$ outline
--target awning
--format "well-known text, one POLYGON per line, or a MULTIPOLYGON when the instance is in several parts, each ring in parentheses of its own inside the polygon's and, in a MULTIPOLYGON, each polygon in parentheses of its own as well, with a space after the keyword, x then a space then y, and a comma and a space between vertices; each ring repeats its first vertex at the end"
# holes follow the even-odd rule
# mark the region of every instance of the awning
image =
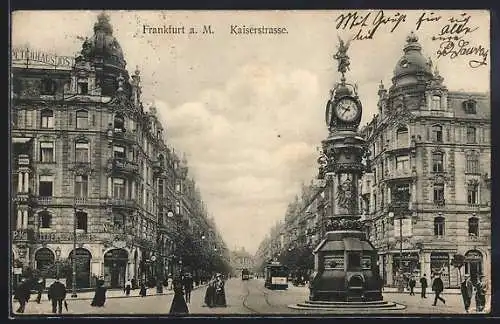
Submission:
POLYGON ((29 142, 32 138, 28 137, 12 137, 12 143, 25 143, 29 142))

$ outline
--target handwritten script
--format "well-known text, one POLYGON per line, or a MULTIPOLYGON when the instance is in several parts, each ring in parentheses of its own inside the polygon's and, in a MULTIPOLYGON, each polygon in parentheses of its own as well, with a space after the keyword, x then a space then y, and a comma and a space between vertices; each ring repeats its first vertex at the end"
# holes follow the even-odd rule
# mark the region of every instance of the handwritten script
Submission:
POLYGON ((336 20, 336 29, 349 30, 356 30, 357 32, 353 38, 353 40, 357 40, 372 39, 377 32, 383 26, 389 26, 391 34, 401 23, 406 21, 407 16, 398 12, 390 15, 386 14, 383 10, 379 10, 376 14, 369 12, 365 14, 360 14, 356 11, 345 14, 341 14, 336 20))
POLYGON ((469 41, 468 41, 462 39, 457 42, 452 40, 447 40, 441 43, 439 48, 437 52, 438 58, 443 57, 449 56, 450 59, 454 59, 460 56, 469 56, 474 55, 479 56, 481 60, 473 59, 469 60, 469 66, 472 68, 476 68, 480 66, 487 65, 487 60, 489 51, 481 45, 471 46, 469 41))

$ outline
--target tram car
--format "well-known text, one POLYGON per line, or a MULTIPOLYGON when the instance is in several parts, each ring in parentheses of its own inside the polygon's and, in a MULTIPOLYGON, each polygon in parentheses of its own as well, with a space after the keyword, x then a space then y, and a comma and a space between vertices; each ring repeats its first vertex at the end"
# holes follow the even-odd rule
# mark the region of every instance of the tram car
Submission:
POLYGON ((250 271, 247 269, 243 269, 242 272, 241 276, 242 280, 249 280, 250 278, 250 271))
POLYGON ((269 289, 282 289, 284 290, 288 288, 288 281, 289 271, 287 267, 278 262, 272 262, 265 266, 265 274, 264 272, 265 280, 265 287, 269 289))

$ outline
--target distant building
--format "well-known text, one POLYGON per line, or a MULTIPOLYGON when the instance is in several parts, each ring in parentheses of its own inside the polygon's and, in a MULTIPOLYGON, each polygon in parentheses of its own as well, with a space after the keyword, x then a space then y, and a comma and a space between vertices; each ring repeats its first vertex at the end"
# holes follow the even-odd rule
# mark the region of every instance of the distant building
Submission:
MULTIPOLYGON (((435 273, 440 273, 446 287, 456 287, 459 283, 457 271, 450 264, 454 254, 462 254, 466 256, 465 273, 475 276, 483 273, 490 279, 491 250, 490 163, 491 159, 490 124, 491 123, 489 93, 474 93, 449 91, 437 69, 433 69, 432 62, 424 58, 417 37, 413 34, 408 36, 403 55, 396 64, 391 87, 387 91, 381 83, 379 90, 378 114, 361 130, 369 144, 372 173, 365 174, 361 188, 361 195, 371 241, 379 251, 380 271, 386 285, 395 285, 395 279, 399 270, 419 276, 426 274, 429 279, 435 273)), ((468 77, 457 72, 453 77, 468 77)))
POLYGON ((230 261, 231 267, 233 271, 233 274, 240 276, 243 269, 248 269, 251 273, 255 267, 254 257, 242 247, 238 249, 230 252, 230 261))

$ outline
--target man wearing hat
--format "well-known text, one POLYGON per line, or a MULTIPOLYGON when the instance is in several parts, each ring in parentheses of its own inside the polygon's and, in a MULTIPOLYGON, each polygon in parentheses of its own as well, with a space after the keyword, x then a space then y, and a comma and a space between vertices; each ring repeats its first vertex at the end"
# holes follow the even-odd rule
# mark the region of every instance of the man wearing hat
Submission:
POLYGON ((432 285, 432 290, 434 291, 435 295, 433 306, 436 306, 438 300, 442 301, 444 305, 445 303, 445 299, 441 297, 440 296, 444 289, 444 284, 441 278, 440 277, 440 273, 436 273, 435 278, 432 285))
POLYGON ((485 276, 481 275, 476 285, 476 308, 477 312, 481 312, 484 310, 486 302, 486 295, 487 287, 485 281, 485 276))
POLYGON ((17 287, 15 292, 14 299, 18 300, 19 304, 19 308, 17 310, 18 313, 24 313, 26 305, 28 302, 30 298, 30 286, 26 278, 22 278, 20 283, 17 287))
POLYGON ((463 298, 465 310, 469 314, 469 310, 473 293, 473 285, 471 280, 470 279, 470 275, 466 274, 464 278, 464 280, 461 284, 461 293, 463 298))
POLYGON ((56 310, 59 314, 62 314, 62 304, 66 297, 66 292, 67 294, 66 288, 64 284, 60 282, 59 278, 56 278, 55 282, 51 284, 51 285, 48 290, 48 297, 50 301, 51 299, 52 305, 52 312, 56 314, 56 310))
POLYGON ((41 278, 40 278, 37 283, 37 297, 36 301, 39 305, 40 304, 43 291, 45 287, 43 283, 44 283, 44 280, 41 278))

